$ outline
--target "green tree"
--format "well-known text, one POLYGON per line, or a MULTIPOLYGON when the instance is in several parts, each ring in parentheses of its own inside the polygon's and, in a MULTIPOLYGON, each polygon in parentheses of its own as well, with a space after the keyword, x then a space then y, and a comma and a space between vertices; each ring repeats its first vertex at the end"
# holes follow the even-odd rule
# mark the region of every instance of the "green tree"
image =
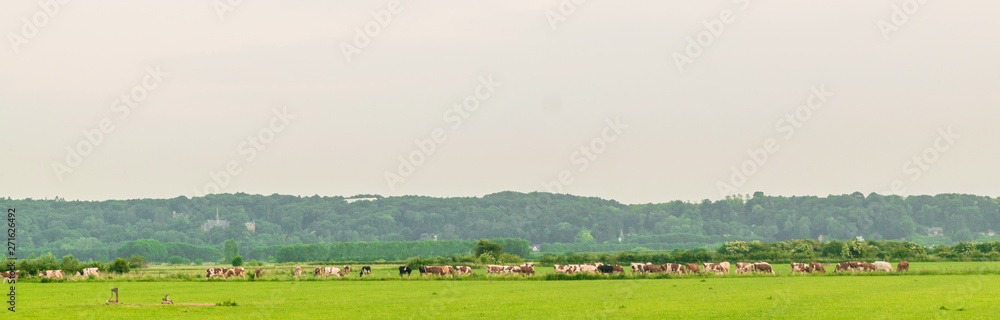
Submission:
POLYGON ((481 239, 476 245, 476 258, 480 257, 484 253, 489 252, 494 257, 499 257, 499 256, 503 249, 501 245, 497 243, 490 241, 486 239, 481 239))
POLYGON ((243 265, 243 261, 242 257, 237 255, 236 257, 235 257, 231 260, 232 264, 234 267, 238 267, 243 265))
POLYGON ((189 259, 179 256, 172 256, 168 258, 167 262, 173 265, 185 265, 190 264, 191 261, 189 259))
POLYGON ((117 258, 111 265, 109 268, 109 271, 119 273, 119 274, 128 273, 130 270, 129 262, 122 258, 117 258))
POLYGON ((225 240, 223 253, 225 261, 232 261, 235 257, 239 255, 238 243, 234 239, 230 239, 226 241, 225 240))
POLYGON ((203 264, 204 263, 203 259, 199 258, 194 261, 195 266, 196 265, 200 265, 199 266, 203 264))

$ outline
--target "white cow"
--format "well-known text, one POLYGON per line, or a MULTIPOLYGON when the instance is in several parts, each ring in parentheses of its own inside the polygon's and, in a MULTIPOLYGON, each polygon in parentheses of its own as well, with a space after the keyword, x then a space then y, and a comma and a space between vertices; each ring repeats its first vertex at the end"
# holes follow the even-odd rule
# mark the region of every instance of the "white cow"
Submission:
POLYGON ((876 270, 879 271, 894 272, 891 264, 887 262, 883 261, 877 261, 872 264, 874 265, 876 270))

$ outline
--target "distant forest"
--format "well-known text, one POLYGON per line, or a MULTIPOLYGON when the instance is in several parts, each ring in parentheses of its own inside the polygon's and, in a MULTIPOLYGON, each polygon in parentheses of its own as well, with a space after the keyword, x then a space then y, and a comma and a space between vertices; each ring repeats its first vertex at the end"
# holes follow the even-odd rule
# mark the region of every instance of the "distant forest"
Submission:
POLYGON ((359 195, 352 198, 284 195, 216 194, 193 198, 86 201, 5 199, 4 206, 16 209, 18 254, 53 252, 57 256, 73 254, 82 260, 112 258, 125 242, 140 239, 155 239, 165 243, 182 243, 220 248, 225 240, 235 239, 243 255, 259 248, 287 245, 343 242, 475 240, 485 238, 521 238, 547 252, 588 252, 628 251, 636 249, 663 250, 700 247, 715 249, 723 242, 758 240, 768 242, 802 239, 852 240, 861 235, 865 240, 908 240, 925 246, 952 242, 998 240, 990 231, 1000 229, 1000 201, 986 196, 955 194, 904 197, 857 193, 846 195, 787 197, 767 196, 759 192, 751 196, 737 196, 718 201, 684 202, 626 205, 613 200, 559 194, 502 192, 481 197, 439 198, 416 196, 383 197, 376 195, 359 195), (938 236, 928 236, 928 228, 941 228, 938 236), (217 210, 223 223, 207 223, 215 220, 217 210))

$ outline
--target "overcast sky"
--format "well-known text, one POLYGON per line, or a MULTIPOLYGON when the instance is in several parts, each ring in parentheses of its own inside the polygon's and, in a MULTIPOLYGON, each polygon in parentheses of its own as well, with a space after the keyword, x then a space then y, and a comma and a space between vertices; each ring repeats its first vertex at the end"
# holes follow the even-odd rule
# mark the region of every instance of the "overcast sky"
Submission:
POLYGON ((870 192, 906 194, 970 193, 1000 197, 1000 18, 998 1, 762 1, 456 1, 252 1, 150 1, 4 1, 0 6, 0 28, 7 42, 0 44, 1 196, 93 200, 192 196, 210 192, 269 194, 478 196, 501 191, 552 191, 639 203, 722 198, 726 194, 819 195, 870 192))

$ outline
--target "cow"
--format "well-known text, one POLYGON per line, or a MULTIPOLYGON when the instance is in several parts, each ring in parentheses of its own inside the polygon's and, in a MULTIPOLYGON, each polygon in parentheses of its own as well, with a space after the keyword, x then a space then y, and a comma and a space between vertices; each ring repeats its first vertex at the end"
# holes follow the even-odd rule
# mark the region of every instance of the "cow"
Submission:
POLYGON ((0 274, 3 278, 3 283, 17 282, 16 281, 16 279, 18 279, 20 274, 20 270, 17 270, 13 271, 7 271, 0 273, 0 274))
POLYGON ((603 274, 609 274, 614 273, 614 267, 610 265, 603 265, 598 267, 598 271, 602 273, 603 274))
POLYGON ((644 268, 645 264, 641 263, 631 263, 631 267, 633 275, 635 273, 645 272, 644 268))
POLYGON ((876 269, 875 265, 871 263, 865 262, 861 262, 861 266, 863 271, 870 272, 875 271, 876 269))
POLYGON ((684 271, 684 265, 673 263, 666 263, 660 266, 663 272, 677 274, 682 274, 684 271))
POLYGON ((595 274, 599 273, 598 270, 598 265, 604 265, 599 263, 597 264, 589 264, 579 265, 579 271, 585 273, 591 273, 595 274))
POLYGON ((500 265, 487 265, 487 276, 491 275, 492 274, 500 274, 504 272, 504 266, 500 265))
POLYGON ((792 262, 790 263, 791 267, 791 274, 793 274, 793 276, 796 272, 803 273, 812 273, 812 266, 809 264, 792 262))
POLYGON ((643 266, 643 270, 647 273, 660 273, 664 271, 662 267, 659 265, 649 263, 643 266))
POLYGON ((688 273, 700 273, 700 270, 698 265, 697 264, 689 263, 687 264, 685 264, 685 272, 688 273))
POLYGON ((877 261, 873 263, 873 265, 875 270, 878 271, 893 272, 892 266, 890 263, 883 261, 877 261))
POLYGON ((472 271, 471 267, 467 266, 455 266, 456 275, 471 275, 472 271))
POLYGON ((369 266, 362 266, 362 267, 359 273, 359 276, 363 277, 371 274, 371 267, 369 266))
POLYGON ((296 266, 293 272, 293 278, 297 278, 301 276, 302 270, 303 269, 299 266, 296 266))
POLYGON ((703 263, 706 272, 710 271, 719 274, 729 274, 729 262, 724 262, 719 264, 713 263, 703 263))
POLYGON ((529 265, 523 265, 518 267, 518 271, 521 275, 526 276, 530 275, 533 276, 535 275, 535 271, 533 263, 529 265))
POLYGON ((907 261, 900 261, 897 266, 897 271, 895 272, 899 272, 908 271, 909 266, 909 262, 907 261))
POLYGON ((245 279, 246 279, 245 270, 243 267, 236 267, 231 269, 232 273, 232 276, 238 277, 242 277, 245 279))
POLYGON ((758 263, 754 263, 754 271, 757 272, 761 272, 766 273, 775 274, 772 267, 769 263, 763 262, 756 262, 758 263))
POLYGON ((255 270, 254 277, 255 279, 259 279, 262 278, 264 270, 261 268, 256 268, 255 270))
POLYGON ((227 279, 231 277, 235 276, 235 271, 232 269, 228 269, 225 274, 225 278, 227 279))
POLYGON ((810 266, 814 273, 815 272, 826 273, 822 263, 814 262, 812 262, 811 261, 810 266))
POLYGON ((78 276, 85 279, 92 275, 96 277, 96 278, 100 278, 99 272, 98 268, 86 268, 84 269, 78 273, 78 276))
POLYGON ((850 262, 841 262, 836 265, 835 270, 834 272, 837 273, 847 271, 852 271, 850 264, 850 262))
POLYGON ((611 265, 613 268, 613 272, 616 273, 624 273, 624 270, 622 266, 620 265, 611 265))
POLYGON ((399 267, 398 268, 399 272, 399 276, 402 277, 405 273, 407 277, 411 274, 412 270, 409 266, 401 266, 399 267))
POLYGON ((573 268, 569 265, 554 265, 554 273, 574 274, 573 273, 573 268))
POLYGON ((736 267, 737 274, 743 274, 750 273, 754 271, 754 263, 737 262, 736 267))
POLYGON ((419 270, 422 276, 428 274, 436 275, 439 276, 443 276, 449 273, 451 267, 429 266, 420 266, 419 270))
POLYGON ((206 279, 208 279, 214 277, 221 277, 225 278, 227 272, 227 268, 208 268, 206 271, 206 279))

